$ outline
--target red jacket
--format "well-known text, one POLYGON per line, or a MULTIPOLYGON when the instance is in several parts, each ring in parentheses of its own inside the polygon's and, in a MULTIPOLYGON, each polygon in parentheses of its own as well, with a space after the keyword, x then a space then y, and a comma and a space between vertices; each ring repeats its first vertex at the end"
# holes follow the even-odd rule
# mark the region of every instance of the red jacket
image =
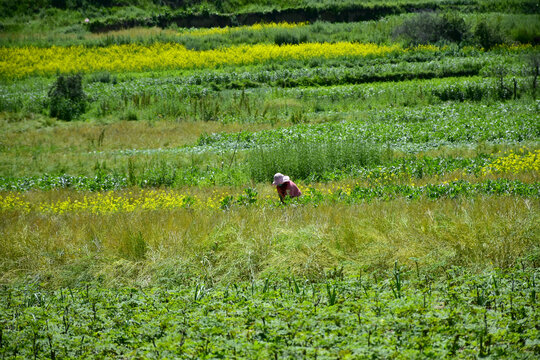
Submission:
POLYGON ((294 197, 298 197, 302 195, 301 191, 299 189, 295 183, 293 181, 289 180, 280 185, 276 186, 277 191, 280 197, 280 199, 284 199, 287 196, 294 197))

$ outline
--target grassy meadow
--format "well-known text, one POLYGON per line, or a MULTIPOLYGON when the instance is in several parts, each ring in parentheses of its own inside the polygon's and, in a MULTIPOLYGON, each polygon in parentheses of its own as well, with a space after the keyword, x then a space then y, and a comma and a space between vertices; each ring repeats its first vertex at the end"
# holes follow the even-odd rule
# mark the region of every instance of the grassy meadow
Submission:
POLYGON ((540 9, 533 0, 464 1, 410 0, 290 1, 151 1, 0 1, 0 355, 1 359, 110 358, 266 358, 353 359, 496 358, 531 359, 540 356, 538 294, 540 269, 540 9), (276 171, 290 176, 304 195, 281 203, 271 182, 276 171))

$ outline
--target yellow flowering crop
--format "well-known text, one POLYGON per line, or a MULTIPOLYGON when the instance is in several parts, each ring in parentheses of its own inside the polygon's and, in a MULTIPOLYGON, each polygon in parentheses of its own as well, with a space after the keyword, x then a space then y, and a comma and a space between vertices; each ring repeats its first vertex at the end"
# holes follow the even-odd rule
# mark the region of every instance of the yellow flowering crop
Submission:
POLYGON ((62 214, 70 212, 87 212, 100 214, 154 210, 186 208, 211 209, 219 209, 222 201, 231 194, 218 193, 214 193, 207 197, 203 198, 171 191, 159 190, 151 190, 138 193, 127 193, 103 192, 90 194, 77 199, 68 198, 63 200, 33 203, 24 199, 19 195, 14 193, 0 194, 0 211, 9 210, 15 210, 27 212, 36 211, 43 213, 47 213, 62 214))
MULTIPOLYGON (((0 48, 0 77, 7 78, 17 78, 29 75, 49 75, 58 72, 65 73, 105 71, 112 71, 116 72, 173 69, 200 68, 210 68, 222 65, 241 65, 266 62, 275 59, 307 59, 315 57, 332 58, 347 56, 355 57, 374 56, 383 56, 390 53, 409 51, 397 45, 386 46, 369 43, 365 44, 346 42, 336 43, 306 43, 295 45, 284 45, 280 46, 273 44, 242 45, 233 47, 201 51, 189 50, 182 45, 174 43, 158 43, 151 45, 128 44, 124 45, 114 45, 106 47, 89 47, 80 46, 40 48, 36 47, 10 48, 0 48)), ((430 51, 436 51, 438 47, 430 47, 430 51)))
POLYGON ((185 195, 172 192, 154 190, 141 193, 140 196, 133 196, 129 193, 128 196, 117 195, 113 192, 96 193, 91 196, 86 196, 81 200, 73 200, 69 199, 51 203, 42 203, 38 205, 38 209, 42 212, 63 213, 77 211, 85 211, 95 213, 131 212, 135 211, 144 210, 171 209, 185 207, 189 205, 190 199, 185 195))
POLYGON ((494 160, 492 163, 487 165, 482 168, 482 174, 484 175, 496 173, 506 173, 515 174, 528 171, 539 173, 540 171, 540 149, 535 151, 528 151, 524 148, 522 148, 517 152, 511 151, 507 154, 494 160))
POLYGON ((530 44, 509 44, 511 45, 505 44, 500 44, 495 47, 495 49, 504 50, 511 52, 517 52, 531 49, 534 47, 530 44))
POLYGON ((283 29, 290 29, 307 25, 307 22, 293 23, 282 22, 278 23, 270 22, 272 23, 259 23, 249 26, 229 27, 225 27, 221 28, 217 27, 206 29, 202 28, 189 31, 181 32, 180 35, 202 36, 222 34, 226 34, 235 32, 243 30, 254 31, 259 31, 265 29, 274 29, 278 28, 283 29))
POLYGON ((25 212, 30 212, 30 204, 23 199, 17 194, 13 193, 8 193, 6 196, 0 195, 0 210, 17 210, 25 212))

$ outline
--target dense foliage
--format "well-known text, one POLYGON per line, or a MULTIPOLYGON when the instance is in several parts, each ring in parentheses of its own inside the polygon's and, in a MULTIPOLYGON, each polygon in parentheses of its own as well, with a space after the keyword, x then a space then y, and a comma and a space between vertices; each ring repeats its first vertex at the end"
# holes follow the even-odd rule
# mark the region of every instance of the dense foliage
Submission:
POLYGON ((48 103, 50 111, 50 116, 69 121, 79 116, 84 113, 86 109, 87 99, 82 87, 82 77, 81 74, 69 76, 59 75, 55 82, 48 91, 48 103))
POLYGON ((405 37, 411 43, 416 44, 423 44, 434 43, 441 41, 460 43, 468 37, 468 29, 463 19, 459 17, 448 14, 442 15, 427 13, 421 13, 412 18, 406 20, 399 26, 394 29, 394 37, 405 37))
POLYGON ((292 277, 284 280, 268 278, 263 281, 235 283, 223 287, 201 282, 188 287, 106 289, 93 284, 49 291, 36 284, 0 289, 1 355, 9 357, 35 358, 172 357, 195 357, 199 358, 236 357, 296 358, 300 357, 335 358, 380 357, 431 358, 510 357, 524 360, 540 354, 538 340, 538 269, 529 267, 490 271, 474 274, 459 268, 450 268, 440 276, 433 276, 421 266, 415 271, 407 271, 397 263, 393 270, 383 274, 362 274, 345 280, 339 268, 327 273, 326 282, 312 282, 292 277))

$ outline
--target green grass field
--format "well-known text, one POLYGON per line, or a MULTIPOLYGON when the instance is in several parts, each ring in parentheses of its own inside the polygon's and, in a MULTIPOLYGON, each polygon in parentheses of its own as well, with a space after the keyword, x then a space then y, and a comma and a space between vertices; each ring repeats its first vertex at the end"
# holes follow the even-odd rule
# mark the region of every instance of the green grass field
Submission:
POLYGON ((540 225, 540 8, 529 0, 412 1, 218 1, 22 1, 16 4, 0 0, 0 355, 1 359, 112 358, 410 359, 473 358, 531 359, 540 356, 539 306, 540 225), (300 186, 303 196, 281 203, 271 183, 276 172, 284 173, 300 186))

